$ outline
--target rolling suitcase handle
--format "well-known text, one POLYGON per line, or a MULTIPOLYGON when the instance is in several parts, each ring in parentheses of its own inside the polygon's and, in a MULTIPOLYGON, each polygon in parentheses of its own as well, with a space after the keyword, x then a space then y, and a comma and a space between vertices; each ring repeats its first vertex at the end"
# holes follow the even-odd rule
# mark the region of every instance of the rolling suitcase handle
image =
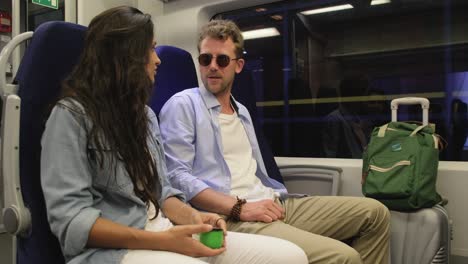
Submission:
POLYGON ((428 114, 429 106, 430 104, 428 99, 419 97, 403 97, 405 98, 400 98, 392 100, 391 103, 392 118, 391 122, 396 122, 397 120, 397 115, 398 105, 409 105, 420 104, 422 108, 423 120, 423 125, 428 125, 428 114))

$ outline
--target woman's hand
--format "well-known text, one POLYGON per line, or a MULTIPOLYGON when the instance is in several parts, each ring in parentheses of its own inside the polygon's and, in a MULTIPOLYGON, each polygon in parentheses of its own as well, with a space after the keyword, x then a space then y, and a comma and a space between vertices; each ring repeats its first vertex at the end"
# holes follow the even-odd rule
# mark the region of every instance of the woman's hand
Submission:
POLYGON ((200 242, 192 237, 192 235, 211 231, 213 227, 208 224, 200 224, 198 225, 184 225, 176 226, 164 232, 166 250, 194 257, 207 257, 214 256, 220 254, 226 250, 224 246, 218 249, 212 249, 204 245, 200 242))
POLYGON ((217 214, 213 213, 200 212, 201 219, 204 224, 208 224, 213 226, 215 228, 221 228, 226 236, 227 230, 227 226, 225 221, 224 218, 217 214))
POLYGON ((227 227, 226 222, 223 217, 219 216, 218 214, 212 213, 201 212, 199 213, 204 224, 208 224, 214 227, 215 228, 219 228, 223 230, 223 246, 221 247, 225 248, 226 246, 226 240, 225 238, 227 234, 227 227))

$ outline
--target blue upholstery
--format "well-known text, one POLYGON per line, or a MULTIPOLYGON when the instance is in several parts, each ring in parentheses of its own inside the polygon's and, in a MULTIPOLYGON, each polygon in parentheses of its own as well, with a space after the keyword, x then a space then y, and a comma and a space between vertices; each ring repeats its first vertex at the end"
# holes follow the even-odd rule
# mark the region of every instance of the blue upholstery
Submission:
POLYGON ((23 238, 18 236, 17 245, 17 263, 23 264, 38 263, 65 263, 57 238, 51 233, 47 218, 43 194, 40 182, 40 154, 41 150, 40 141, 44 128, 45 122, 47 118, 46 113, 59 94, 61 81, 67 76, 78 59, 82 49, 86 27, 64 22, 53 21, 45 23, 38 27, 34 34, 31 42, 27 49, 19 68, 16 80, 19 84, 18 94, 22 100, 21 106, 20 137, 20 180, 23 198, 26 206, 31 210, 32 226, 29 236, 23 238))
POLYGON ((161 64, 158 68, 152 97, 149 104, 157 116, 165 102, 174 94, 188 88, 193 88, 198 86, 198 81, 195 66, 192 57, 187 51, 171 46, 156 46, 156 52, 161 60, 161 64))
POLYGON ((235 99, 244 105, 248 110, 251 116, 254 127, 257 137, 258 142, 268 175, 272 178, 282 183, 283 183, 283 179, 281 175, 270 146, 264 135, 262 125, 259 119, 256 103, 255 88, 254 80, 251 71, 245 67, 241 73, 237 74, 233 84, 233 87, 231 92, 235 99))

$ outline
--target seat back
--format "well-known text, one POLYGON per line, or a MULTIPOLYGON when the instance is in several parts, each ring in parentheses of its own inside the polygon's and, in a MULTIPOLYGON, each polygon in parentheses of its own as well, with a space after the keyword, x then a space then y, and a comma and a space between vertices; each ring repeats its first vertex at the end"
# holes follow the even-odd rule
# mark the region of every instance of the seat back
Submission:
POLYGON ((165 102, 174 94, 185 89, 198 87, 198 81, 195 66, 192 57, 189 52, 179 48, 171 46, 166 46, 162 45, 156 47, 156 52, 161 60, 161 64, 158 67, 153 90, 153 95, 150 100, 149 104, 157 116, 165 102))
POLYGON ((313 165, 307 164, 285 164, 283 165, 279 165, 279 169, 283 178, 285 185, 289 192, 305 194, 312 196, 336 196, 339 194, 340 180, 343 169, 338 167, 313 165))
POLYGON ((244 67, 243 71, 236 75, 231 92, 235 99, 244 105, 248 110, 251 116, 260 149, 267 172, 270 177, 282 183, 283 183, 283 179, 277 165, 269 143, 264 135, 262 125, 259 120, 256 102, 254 78, 253 80, 252 72, 244 67))
POLYGON ((40 179, 40 164, 41 146, 40 142, 47 117, 46 114, 59 95, 62 80, 71 72, 73 67, 77 62, 82 51, 86 27, 65 22, 54 21, 45 23, 37 28, 21 62, 16 79, 19 84, 18 96, 22 99, 20 118, 20 181, 24 202, 31 212, 32 224, 29 235, 25 237, 17 237, 17 263, 65 263, 57 238, 51 233, 47 218, 47 214, 40 179))

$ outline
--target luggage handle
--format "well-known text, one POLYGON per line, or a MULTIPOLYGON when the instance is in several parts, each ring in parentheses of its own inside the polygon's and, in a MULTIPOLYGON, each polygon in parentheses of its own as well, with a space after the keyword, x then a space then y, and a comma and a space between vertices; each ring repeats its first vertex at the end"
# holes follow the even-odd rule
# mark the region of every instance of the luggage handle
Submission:
POLYGON ((428 99, 427 98, 417 97, 405 97, 403 98, 398 98, 391 101, 392 121, 392 122, 396 122, 397 120, 397 115, 398 105, 409 105, 420 104, 422 109, 423 120, 423 125, 428 125, 428 112, 429 106, 430 104, 428 99))

